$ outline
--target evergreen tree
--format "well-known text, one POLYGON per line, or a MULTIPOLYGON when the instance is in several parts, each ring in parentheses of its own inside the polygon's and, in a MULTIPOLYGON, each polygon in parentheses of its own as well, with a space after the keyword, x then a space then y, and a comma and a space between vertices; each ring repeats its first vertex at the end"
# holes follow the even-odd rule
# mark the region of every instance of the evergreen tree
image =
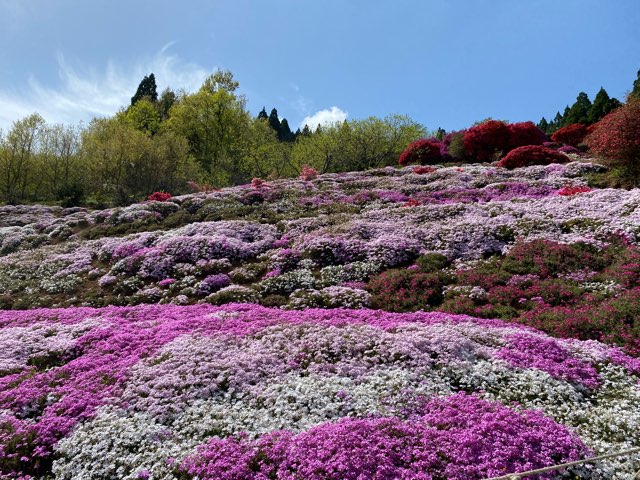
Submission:
POLYGON ((291 142, 295 140, 295 136, 291 131, 288 122, 284 117, 280 123, 280 129, 278 133, 278 137, 280 141, 291 142))
POLYGON ((620 102, 614 98, 610 98, 605 89, 601 87, 595 98, 590 110, 589 111, 589 124, 595 123, 620 106, 620 102))
POLYGON ((629 96, 630 99, 640 99, 640 69, 637 74, 637 78, 636 79, 633 83, 633 88, 629 96))
POLYGON ((439 127, 436 132, 435 137, 437 139, 441 142, 444 138, 446 134, 446 131, 440 127, 439 127))
POLYGON ((158 107, 162 120, 166 120, 168 117, 168 113, 170 109, 176 101, 176 95, 171 89, 167 88, 162 92, 159 98, 158 103, 158 107))
POLYGON ((268 121, 270 126, 275 132, 279 133, 280 131, 280 121, 278 117, 278 113, 276 109, 274 108, 273 108, 268 118, 268 121))
POLYGON ((266 110, 264 106, 263 108, 259 113, 257 117, 257 119, 262 120, 266 120, 269 118, 266 112, 266 110))
POLYGON ((154 74, 152 72, 149 76, 145 76, 139 85, 135 94, 131 99, 131 105, 133 105, 142 98, 147 97, 153 102, 156 102, 158 98, 157 89, 155 78, 154 74))
POLYGON ((549 132, 550 125, 548 121, 547 121, 545 117, 542 117, 538 124, 537 123, 538 128, 546 134, 550 133, 549 132))
POLYGON ((304 136, 310 136, 312 133, 311 129, 309 128, 308 124, 305 124, 302 130, 301 134, 304 136))
POLYGON ((569 110, 568 114, 564 118, 564 126, 578 123, 586 125, 589 123, 589 112, 592 106, 592 104, 585 92, 580 92, 577 97, 576 101, 569 110))

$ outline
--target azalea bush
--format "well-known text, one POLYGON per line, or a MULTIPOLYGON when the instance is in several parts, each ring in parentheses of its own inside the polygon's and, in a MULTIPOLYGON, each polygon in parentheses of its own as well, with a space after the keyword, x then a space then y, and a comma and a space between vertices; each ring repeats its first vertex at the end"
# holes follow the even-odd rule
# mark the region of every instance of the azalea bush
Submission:
POLYGON ((535 145, 530 145, 516 148, 512 150, 503 158, 499 162, 497 166, 507 168, 519 168, 534 165, 546 165, 554 163, 565 163, 570 159, 564 154, 543 146, 535 145))
POLYGON ((404 166, 409 165, 414 163, 418 163, 422 165, 439 163, 441 161, 440 144, 434 140, 420 139, 410 144, 401 154, 398 161, 400 165, 404 166))
POLYGON ((620 168, 626 181, 636 186, 638 182, 638 172, 640 172, 640 100, 631 100, 630 102, 617 109, 595 124, 585 141, 591 151, 611 165, 620 168))
POLYGON ((463 141, 466 153, 477 161, 484 162, 494 160, 496 156, 505 153, 509 150, 510 142, 510 131, 508 126, 502 121, 490 120, 470 128, 465 132, 463 141))
POLYGON ((575 147, 583 142, 584 139, 588 133, 588 127, 582 124, 571 124, 557 130, 551 137, 554 142, 556 142, 575 147))

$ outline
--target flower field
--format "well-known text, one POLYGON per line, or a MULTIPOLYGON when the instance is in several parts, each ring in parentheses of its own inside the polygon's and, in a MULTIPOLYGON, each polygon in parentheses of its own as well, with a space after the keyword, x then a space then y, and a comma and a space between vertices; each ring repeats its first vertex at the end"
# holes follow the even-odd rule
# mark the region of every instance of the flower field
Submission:
MULTIPOLYGON (((0 479, 142 479, 309 480, 482 479, 640 446, 640 190, 590 189, 587 179, 603 170, 597 163, 573 162, 508 170, 487 165, 389 168, 292 180, 256 181, 249 185, 102 210, 36 206, 0 206, 0 479)), ((620 457, 542 475, 537 478, 626 479, 640 468, 640 457, 620 457)))

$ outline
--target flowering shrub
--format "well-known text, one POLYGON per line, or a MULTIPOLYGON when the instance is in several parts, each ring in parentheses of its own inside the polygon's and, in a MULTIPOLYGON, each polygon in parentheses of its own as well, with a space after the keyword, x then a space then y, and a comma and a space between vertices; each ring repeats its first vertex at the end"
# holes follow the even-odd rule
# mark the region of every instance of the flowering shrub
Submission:
POLYGON ((593 125, 593 129, 586 138, 585 142, 593 153, 613 163, 628 167, 634 171, 638 170, 640 154, 640 100, 635 100, 615 110, 593 125))
POLYGON ((148 200, 151 201, 164 202, 173 196, 170 193, 161 191, 157 191, 149 195, 148 200))
POLYGON ((255 189, 259 189, 263 188, 268 187, 268 184, 263 179, 259 178, 253 178, 251 182, 251 187, 255 189))
POLYGON ((476 126, 469 128, 464 135, 464 147, 467 154, 478 161, 484 162, 493 160, 496 154, 500 152, 504 153, 509 150, 510 140, 510 131, 507 125, 500 121, 490 120, 476 126))
POLYGON ((304 180, 305 181, 310 181, 316 179, 318 175, 318 171, 314 168, 307 165, 304 165, 301 170, 300 175, 300 179, 304 180))
POLYGON ((574 147, 582 143, 587 134, 587 127, 582 124, 571 124, 557 130, 551 137, 553 141, 574 147))
POLYGON ((565 186, 558 191, 558 194, 562 196, 569 196, 581 193, 585 193, 591 191, 591 188, 590 188, 586 186, 565 186))
POLYGON ((510 168, 517 168, 535 165, 546 165, 554 163, 564 163, 570 160, 567 156, 554 150, 541 146, 536 146, 530 145, 517 148, 509 152, 498 164, 499 167, 510 168))
POLYGON ((509 149, 513 149, 518 147, 530 145, 542 145, 547 139, 546 135, 531 121, 514 123, 508 125, 509 137, 509 149))
POLYGON ((418 163, 422 165, 429 164, 439 163, 441 160, 440 145, 437 141, 424 139, 420 139, 413 142, 401 153, 398 163, 403 166, 409 165, 414 163, 418 163))
POLYGON ((435 168, 426 166, 417 166, 419 167, 414 167, 412 170, 413 173, 420 175, 431 173, 435 172, 437 170, 435 168))

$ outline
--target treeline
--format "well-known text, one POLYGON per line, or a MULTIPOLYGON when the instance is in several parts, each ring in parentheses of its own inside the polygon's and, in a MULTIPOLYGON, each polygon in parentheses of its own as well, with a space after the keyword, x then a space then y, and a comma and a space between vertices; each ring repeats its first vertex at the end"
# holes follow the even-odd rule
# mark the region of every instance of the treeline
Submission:
POLYGON ((621 106, 622 104, 618 99, 610 97, 602 86, 595 97, 593 103, 585 92, 580 92, 572 106, 566 106, 562 114, 558 111, 553 119, 548 122, 544 116, 539 122, 538 126, 545 134, 550 135, 554 133, 561 128, 574 124, 591 125, 596 123, 607 115, 621 106))
POLYGON ((265 108, 254 118, 247 109, 245 97, 237 92, 239 84, 230 72, 219 70, 207 78, 196 93, 176 93, 169 89, 158 94, 153 73, 143 79, 129 105, 110 118, 96 118, 85 127, 47 124, 37 113, 15 122, 7 133, 0 133, 0 201, 10 203, 41 202, 59 202, 64 205, 123 205, 142 200, 154 191, 166 191, 175 195, 201 189, 247 183, 253 178, 280 178, 298 175, 306 164, 323 173, 356 170, 395 164, 399 155, 408 144, 427 133, 424 127, 405 116, 393 115, 383 118, 370 117, 362 120, 351 120, 315 129, 308 127, 292 132, 286 119, 279 119, 275 107, 268 116, 265 108))

